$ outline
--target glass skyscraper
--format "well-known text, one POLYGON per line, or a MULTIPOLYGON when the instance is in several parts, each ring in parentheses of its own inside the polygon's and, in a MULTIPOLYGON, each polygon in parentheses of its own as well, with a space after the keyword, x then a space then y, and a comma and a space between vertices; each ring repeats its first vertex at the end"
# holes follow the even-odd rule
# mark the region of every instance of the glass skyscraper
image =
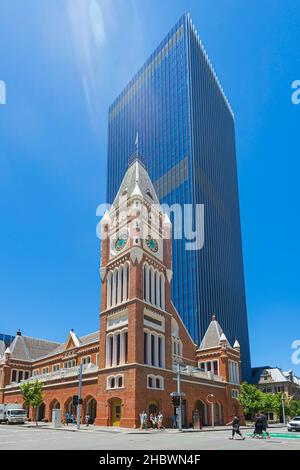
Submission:
POLYGON ((250 357, 243 266, 237 175, 234 120, 231 108, 188 14, 184 14, 158 47, 109 108, 107 202, 112 203, 128 165, 128 158, 134 151, 135 135, 139 132, 139 150, 161 202, 168 204, 204 204, 204 245, 201 250, 191 251, 186 250, 186 239, 173 240, 173 263, 172 300, 195 342, 199 345, 214 312, 232 345, 236 336, 241 346, 243 378, 250 379, 250 357))

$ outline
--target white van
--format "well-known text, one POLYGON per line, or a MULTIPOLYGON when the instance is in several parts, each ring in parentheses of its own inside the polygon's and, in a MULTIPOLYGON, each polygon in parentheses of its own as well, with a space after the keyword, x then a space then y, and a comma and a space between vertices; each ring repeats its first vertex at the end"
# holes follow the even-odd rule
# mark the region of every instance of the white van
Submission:
POLYGON ((27 416, 26 410, 24 410, 21 404, 0 404, 0 423, 4 422, 10 424, 14 423, 18 423, 22 424, 26 422, 27 416))

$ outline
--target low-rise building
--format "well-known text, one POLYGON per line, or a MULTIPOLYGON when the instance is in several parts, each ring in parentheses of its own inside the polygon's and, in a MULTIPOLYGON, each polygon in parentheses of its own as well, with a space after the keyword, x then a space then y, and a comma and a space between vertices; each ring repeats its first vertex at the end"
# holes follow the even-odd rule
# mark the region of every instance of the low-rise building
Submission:
MULTIPOLYGON (((260 390, 266 393, 283 393, 287 394, 295 400, 300 400, 300 379, 294 375, 292 370, 284 371, 278 367, 262 366, 260 367, 252 368, 252 383, 257 386, 260 390)), ((274 422, 282 420, 282 416, 277 416, 274 412, 270 412, 268 415, 270 421, 274 422)))

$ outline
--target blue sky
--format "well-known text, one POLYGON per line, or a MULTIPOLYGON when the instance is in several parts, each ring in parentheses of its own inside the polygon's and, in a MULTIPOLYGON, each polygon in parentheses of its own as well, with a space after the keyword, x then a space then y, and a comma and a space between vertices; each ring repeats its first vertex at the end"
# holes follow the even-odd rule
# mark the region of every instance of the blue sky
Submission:
POLYGON ((2 0, 0 6, 0 79, 5 81, 7 89, 7 105, 0 105, 0 331, 13 334, 19 328, 28 335, 64 341, 72 326, 80 335, 97 330, 99 318, 99 241, 96 237, 96 206, 105 201, 105 184, 107 141, 107 111, 110 104, 185 10, 190 13, 235 112, 240 198, 247 300, 253 365, 268 364, 292 368, 300 375, 300 366, 291 365, 291 342, 300 338, 299 233, 299 155, 300 107, 291 103, 291 83, 300 78, 300 3, 292 0, 190 0, 2 0))

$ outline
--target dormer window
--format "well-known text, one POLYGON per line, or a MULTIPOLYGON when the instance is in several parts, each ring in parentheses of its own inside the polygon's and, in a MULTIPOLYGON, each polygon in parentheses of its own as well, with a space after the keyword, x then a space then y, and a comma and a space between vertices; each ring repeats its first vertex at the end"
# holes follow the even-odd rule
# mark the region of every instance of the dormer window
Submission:
POLYGON ((150 197, 153 201, 153 197, 151 192, 149 188, 148 187, 146 193, 148 197, 150 197))

